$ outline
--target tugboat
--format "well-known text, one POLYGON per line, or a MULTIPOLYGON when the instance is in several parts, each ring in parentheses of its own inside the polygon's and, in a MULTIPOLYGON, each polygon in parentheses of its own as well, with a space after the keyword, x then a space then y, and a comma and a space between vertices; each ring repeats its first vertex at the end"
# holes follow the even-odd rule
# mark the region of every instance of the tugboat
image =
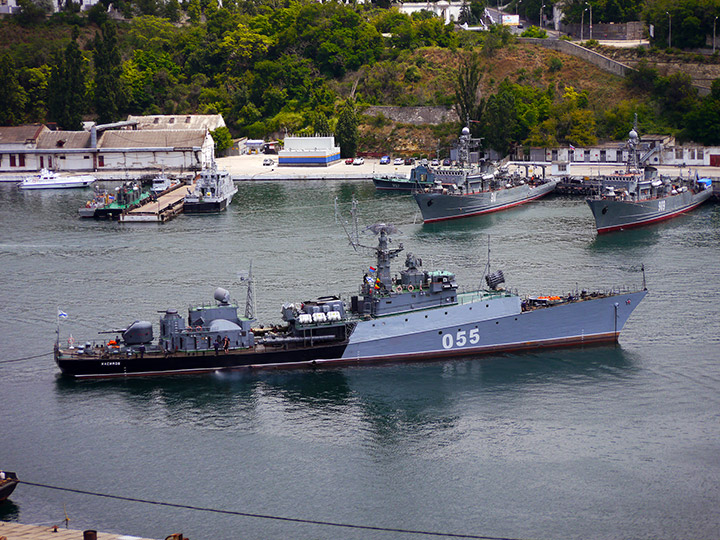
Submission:
POLYGON ((134 181, 128 181, 115 188, 114 192, 96 189, 93 199, 86 202, 85 206, 78 209, 79 216, 83 218, 108 219, 118 219, 121 214, 126 211, 140 205, 151 196, 150 192, 142 189, 141 183, 134 181))
POLYGON ((16 474, 14 472, 4 471, 0 470, 0 502, 5 501, 12 493, 15 489, 19 481, 16 474))
POLYGON ((195 189, 191 192, 188 188, 188 195, 185 196, 184 203, 184 213, 212 213, 224 211, 230 203, 237 189, 229 173, 223 170, 218 170, 216 165, 213 161, 212 167, 202 170, 195 184, 195 189))
POLYGON ((375 265, 364 272, 358 294, 351 297, 349 303, 334 295, 298 303, 287 303, 282 306, 282 324, 261 327, 255 319, 250 284, 244 317, 238 314, 238 305, 231 301, 228 291, 219 287, 215 292, 215 305, 191 306, 185 319, 173 308, 165 310, 159 321, 159 337, 155 340, 151 321, 136 321, 124 329, 111 331, 119 337, 105 342, 90 341, 79 347, 59 347, 59 334, 54 350, 55 361, 63 374, 74 378, 95 378, 200 373, 227 369, 313 367, 324 365, 363 364, 397 361, 446 358, 499 352, 617 341, 624 324, 647 292, 645 288, 632 291, 578 292, 560 296, 521 297, 504 289, 503 271, 486 272, 487 289, 461 292, 451 271, 423 271, 421 259, 408 252, 403 270, 397 275, 391 276, 391 261, 403 251, 403 246, 389 249, 390 235, 397 231, 392 225, 377 224, 368 228, 378 236, 375 265))
POLYGON ((640 141, 636 127, 632 127, 627 143, 628 157, 625 171, 602 177, 600 194, 586 200, 593 214, 599 234, 646 225, 673 218, 697 207, 710 198, 712 194, 712 183, 710 179, 689 179, 660 177, 655 167, 640 167, 638 155, 640 141))
POLYGON ((506 171, 495 169, 489 163, 480 169, 469 167, 469 145, 478 140, 470 138, 470 129, 466 126, 462 131, 459 144, 460 166, 449 169, 433 170, 431 175, 421 170, 419 179, 432 178, 433 185, 414 192, 413 194, 421 212, 424 223, 428 223, 474 216, 507 209, 542 197, 553 191, 558 183, 556 179, 547 180, 538 178, 525 179, 516 174, 508 175, 506 171))

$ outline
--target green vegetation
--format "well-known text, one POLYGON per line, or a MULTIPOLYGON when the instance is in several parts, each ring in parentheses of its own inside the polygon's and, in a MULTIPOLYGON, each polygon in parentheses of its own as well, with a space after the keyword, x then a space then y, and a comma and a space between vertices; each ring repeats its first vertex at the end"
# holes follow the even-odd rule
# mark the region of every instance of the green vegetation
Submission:
MULTIPOLYGON (((21 0, 21 14, 0 20, 0 124, 55 121, 65 129, 79 129, 82 119, 112 122, 131 114, 222 114, 230 131, 214 133, 218 152, 228 147, 231 135, 261 138, 289 133, 335 133, 344 157, 355 155, 357 150, 379 151, 397 139, 404 153, 416 153, 450 143, 469 118, 474 136, 484 137, 487 145, 506 152, 520 145, 588 144, 602 138, 624 139, 637 112, 643 132, 669 133, 711 144, 720 144, 715 111, 720 109, 720 90, 700 100, 686 75, 660 76, 650 62, 642 63, 626 84, 571 57, 517 42, 506 27, 495 25, 486 32, 461 32, 424 10, 410 15, 377 4, 353 5, 297 0, 292 2, 227 0, 221 9, 215 0, 162 1, 156 0, 123 0, 112 3, 128 19, 120 22, 108 18, 105 2, 82 14, 71 1, 65 11, 47 17, 48 6, 38 1, 21 0), (385 117, 367 117, 361 114, 367 105, 426 106, 455 107, 461 122, 430 127, 396 124, 385 117)), ((673 17, 673 46, 697 46, 697 36, 705 36, 720 8, 704 0, 591 0, 594 21, 630 20, 640 16, 656 25, 656 43, 662 44, 669 11, 673 17)), ((536 21, 542 7, 549 16, 552 0, 523 0, 517 8, 536 21)), ((460 18, 472 24, 482 15, 486 1, 476 0, 467 4, 460 18)), ((563 5, 566 20, 579 20, 588 1, 574 0, 563 5)), ((532 26, 525 34, 543 38, 545 30, 532 26)))

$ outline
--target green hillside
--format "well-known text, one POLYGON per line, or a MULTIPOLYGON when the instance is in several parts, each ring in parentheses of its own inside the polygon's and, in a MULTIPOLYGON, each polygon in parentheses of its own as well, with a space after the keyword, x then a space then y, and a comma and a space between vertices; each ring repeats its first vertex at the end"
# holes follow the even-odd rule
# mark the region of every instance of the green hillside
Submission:
POLYGON ((81 120, 116 121, 130 114, 223 114, 232 135, 274 139, 288 133, 336 132, 343 147, 367 151, 423 154, 451 144, 460 129, 460 121, 437 125, 414 125, 362 114, 367 105, 457 108, 463 121, 469 115, 474 133, 502 152, 520 145, 588 144, 601 139, 623 139, 637 112, 643 132, 666 132, 709 144, 720 139, 711 128, 720 123, 719 93, 701 99, 682 72, 662 77, 651 63, 639 64, 639 74, 627 82, 570 56, 520 42, 501 26, 486 32, 467 32, 445 24, 427 11, 409 15, 371 5, 320 4, 306 0, 283 4, 264 2, 229 2, 221 10, 212 2, 191 1, 167 12, 174 4, 118 4, 128 19, 110 20, 102 3, 87 14, 64 12, 50 16, 0 18, 0 124, 55 122, 65 129, 78 129, 81 120), (353 112, 343 118, 352 125, 338 125, 342 110, 353 112))

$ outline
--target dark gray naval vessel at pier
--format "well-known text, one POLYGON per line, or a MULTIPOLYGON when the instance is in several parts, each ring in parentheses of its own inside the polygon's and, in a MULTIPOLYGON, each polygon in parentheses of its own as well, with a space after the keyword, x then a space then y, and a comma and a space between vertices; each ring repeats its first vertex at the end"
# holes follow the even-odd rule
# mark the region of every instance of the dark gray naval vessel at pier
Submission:
POLYGON ((224 289, 215 290, 215 305, 191 306, 185 319, 174 309, 167 309, 159 320, 159 336, 155 340, 152 322, 137 321, 117 332, 120 338, 102 342, 88 342, 77 348, 59 346, 59 331, 54 353, 57 364, 64 375, 91 378, 210 372, 227 369, 304 367, 445 358, 499 352, 616 341, 626 321, 647 292, 644 288, 632 291, 578 292, 562 296, 539 296, 523 298, 502 288, 503 272, 485 273, 486 289, 461 292, 452 273, 444 270, 425 271, 418 257, 407 253, 404 269, 396 276, 391 275, 391 262, 404 248, 389 248, 389 235, 396 231, 391 225, 377 224, 370 228, 379 236, 375 265, 364 272, 359 292, 346 303, 335 295, 282 306, 282 324, 261 328, 253 316, 250 288, 244 317, 238 314, 238 306, 224 289))
POLYGON ((435 181, 433 186, 415 190, 413 195, 422 215, 424 223, 428 223, 474 216, 503 210, 535 200, 552 192, 558 183, 558 179, 524 178, 517 174, 510 175, 493 167, 483 169, 469 166, 469 147, 475 139, 471 139, 469 127, 464 127, 459 142, 459 166, 448 169, 432 171, 435 181))
POLYGON ((626 147, 628 151, 626 170, 602 177, 600 193, 596 196, 586 200, 594 216, 598 233, 604 233, 647 225, 676 217, 695 208, 710 198, 712 194, 712 183, 710 179, 690 178, 671 178, 659 176, 655 167, 640 167, 638 155, 640 140, 635 127, 630 132, 626 147))
POLYGON ((183 210, 186 213, 216 213, 225 210, 230 203, 237 189, 229 172, 222 170, 218 170, 216 164, 213 162, 212 166, 201 171, 199 176, 192 191, 188 187, 188 194, 185 196, 183 210))

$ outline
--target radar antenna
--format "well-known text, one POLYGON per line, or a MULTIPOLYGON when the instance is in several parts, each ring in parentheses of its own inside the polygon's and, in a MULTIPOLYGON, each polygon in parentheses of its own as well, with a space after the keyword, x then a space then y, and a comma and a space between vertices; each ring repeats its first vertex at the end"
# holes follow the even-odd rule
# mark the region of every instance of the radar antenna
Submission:
POLYGON ((254 293, 254 285, 252 273, 252 261, 251 259, 248 273, 247 275, 241 274, 238 276, 241 282, 247 283, 247 291, 245 311, 245 317, 249 319, 254 319, 255 317, 256 307, 254 293))

